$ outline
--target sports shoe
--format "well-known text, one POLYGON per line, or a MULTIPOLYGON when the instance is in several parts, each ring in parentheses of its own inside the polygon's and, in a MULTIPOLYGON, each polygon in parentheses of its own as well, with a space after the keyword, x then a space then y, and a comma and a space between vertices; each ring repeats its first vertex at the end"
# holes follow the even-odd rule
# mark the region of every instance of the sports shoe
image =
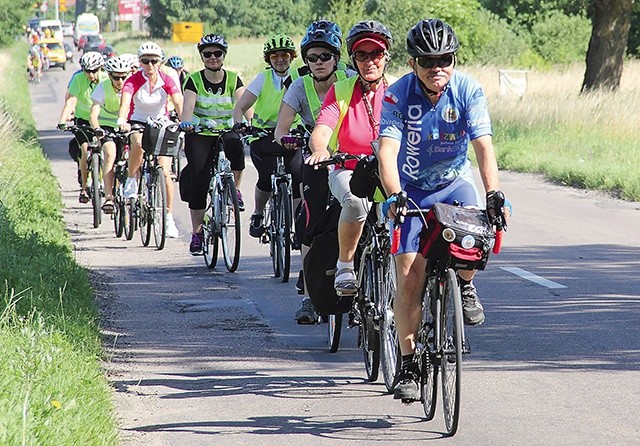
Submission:
POLYGON ((134 178, 130 178, 128 177, 125 182, 124 191, 124 195, 125 199, 135 198, 137 194, 138 188, 137 180, 134 178))
POLYGON ((462 305, 464 322, 467 325, 478 325, 483 323, 485 319, 483 308, 479 300, 476 289, 472 282, 461 286, 462 305))
POLYGON ((259 214, 252 214, 249 229, 250 236, 257 238, 261 237, 264 232, 264 228, 262 224, 263 220, 263 215, 259 214))
POLYGON ((309 297, 305 297, 301 302, 295 314, 295 319, 298 324, 315 324, 318 320, 318 316, 309 297))
POLYGON ((303 295, 305 291, 304 286, 304 277, 303 270, 301 270, 300 269, 298 278, 296 283, 295 286, 296 289, 298 294, 303 295))
POLYGON ((239 211, 245 211, 245 205, 243 199, 242 193, 238 190, 237 193, 238 203, 239 207, 239 211))
POLYGON ((191 255, 196 256, 203 255, 203 248, 204 238, 203 233, 193 233, 190 244, 189 249, 191 255))
POLYGON ((419 377, 416 363, 407 366, 403 365, 401 369, 396 376, 395 380, 397 384, 394 388, 394 399, 400 399, 404 402, 420 401, 419 377))
POLYGON ((334 287, 338 296, 354 296, 357 292, 358 288, 358 284, 354 269, 352 268, 342 268, 335 273, 334 287))
POLYGON ((175 224, 172 214, 167 214, 167 216, 165 224, 166 236, 170 238, 178 238, 179 236, 179 232, 175 224))

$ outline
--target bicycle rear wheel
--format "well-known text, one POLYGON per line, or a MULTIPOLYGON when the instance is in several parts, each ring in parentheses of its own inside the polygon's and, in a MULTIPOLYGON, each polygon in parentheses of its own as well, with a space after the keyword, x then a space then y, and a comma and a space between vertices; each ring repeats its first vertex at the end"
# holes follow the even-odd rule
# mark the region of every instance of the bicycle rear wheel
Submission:
POLYGON ((135 210, 136 206, 136 202, 135 198, 125 199, 125 218, 124 216, 125 221, 124 228, 125 236, 126 240, 131 240, 137 228, 137 218, 135 210))
POLYGON ((281 263, 279 260, 281 256, 281 246, 278 240, 278 227, 279 227, 276 197, 274 196, 273 191, 269 202, 269 210, 270 214, 269 223, 266 227, 269 232, 270 253, 272 260, 272 264, 275 278, 281 277, 282 272, 281 267, 281 263))
POLYGON ((460 406, 461 388, 463 323, 462 308, 460 290, 455 272, 451 268, 447 270, 443 289, 442 302, 442 310, 440 314, 441 325, 440 329, 441 337, 441 348, 442 356, 440 365, 442 377, 442 384, 443 406, 446 430, 448 435, 452 436, 456 433, 458 425, 460 406))
POLYGON ((281 182, 278 187, 278 224, 276 225, 278 249, 279 254, 278 258, 279 266, 281 273, 281 281, 284 283, 288 282, 290 274, 291 237, 292 213, 292 204, 290 191, 287 183, 281 182))
POLYGON ((139 211, 140 233, 143 246, 148 246, 150 241, 152 228, 151 219, 152 218, 150 210, 150 198, 148 182, 148 178, 146 173, 142 173, 140 177, 139 192, 139 211))
POLYGON ((328 320, 328 340, 330 352, 333 353, 337 352, 339 345, 341 335, 341 331, 343 319, 343 314, 341 313, 339 314, 331 314, 327 316, 328 320))
POLYGON ((401 358, 398 352, 399 348, 396 327, 394 317, 393 304, 396 292, 397 277, 395 263, 392 255, 386 254, 379 272, 379 280, 383 281, 381 285, 382 292, 380 298, 380 333, 381 355, 381 367, 386 388, 389 393, 393 392, 398 365, 401 358))
POLYGON ((150 210, 151 222, 153 227, 154 239, 157 250, 162 250, 165 244, 166 238, 167 201, 166 192, 166 179, 162 167, 158 166, 153 174, 152 199, 150 210))
POLYGON ((241 239, 240 214, 237 191, 232 177, 227 177, 223 180, 221 226, 221 238, 223 254, 226 267, 229 272, 237 271, 240 255, 241 239))
POLYGON ((372 382, 377 380, 379 372, 380 358, 380 339, 379 332, 376 328, 374 320, 376 310, 375 305, 377 298, 377 282, 376 273, 371 256, 367 255, 362 261, 365 262, 363 271, 362 286, 358 294, 358 308, 360 313, 359 334, 359 344, 363 352, 365 368, 368 381, 372 382))
POLYGON ((100 158, 98 152, 91 152, 91 196, 93 211, 93 227, 98 228, 101 223, 101 212, 102 200, 100 186, 100 158))

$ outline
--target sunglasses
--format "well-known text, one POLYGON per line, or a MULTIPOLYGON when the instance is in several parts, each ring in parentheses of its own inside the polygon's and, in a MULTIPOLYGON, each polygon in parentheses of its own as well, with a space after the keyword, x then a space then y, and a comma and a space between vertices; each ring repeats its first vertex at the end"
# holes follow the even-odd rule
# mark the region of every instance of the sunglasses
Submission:
POLYGON ((433 58, 434 57, 422 56, 418 57, 415 59, 417 63, 420 67, 429 69, 436 68, 442 68, 450 66, 453 62, 454 58, 454 54, 446 54, 441 56, 433 58))
POLYGON ((315 63, 319 60, 323 62, 327 62, 333 58, 333 54, 331 53, 322 53, 320 54, 308 54, 306 58, 308 62, 315 63))
POLYGON ((224 54, 225 53, 221 50, 217 50, 215 51, 205 51, 201 52, 201 55, 205 58, 209 58, 213 56, 216 58, 219 58, 223 56, 224 54))
POLYGON ((123 81, 126 80, 127 76, 128 75, 120 76, 110 75, 111 79, 119 81, 123 81))
POLYGON ((385 54, 385 50, 381 49, 377 49, 370 52, 362 51, 355 51, 353 55, 356 61, 361 62, 365 62, 369 60, 373 60, 375 62, 379 61, 385 54))
POLYGON ((273 53, 269 54, 269 56, 270 60, 274 60, 281 59, 286 60, 291 58, 291 54, 287 52, 285 53, 273 53))
POLYGON ((139 60, 141 63, 147 65, 152 64, 150 65, 155 65, 160 63, 160 59, 151 59, 143 58, 139 60))
POLYGON ((89 70, 83 70, 87 73, 96 73, 102 70, 100 69, 102 68, 97 68, 99 69, 89 70))

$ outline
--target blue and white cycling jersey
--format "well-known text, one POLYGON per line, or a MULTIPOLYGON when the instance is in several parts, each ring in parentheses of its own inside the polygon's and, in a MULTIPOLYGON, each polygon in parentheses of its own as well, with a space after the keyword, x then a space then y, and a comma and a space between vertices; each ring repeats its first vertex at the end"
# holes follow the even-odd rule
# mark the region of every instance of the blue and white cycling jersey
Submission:
POLYGON ((432 105, 420 87, 419 80, 413 72, 404 76, 388 88, 383 103, 380 136, 393 138, 401 142, 398 163, 401 185, 410 184, 426 191, 436 190, 446 186, 459 176, 469 171, 471 165, 467 155, 469 141, 479 137, 492 134, 491 123, 484 93, 478 82, 470 76, 454 70, 448 85, 436 105, 432 105))

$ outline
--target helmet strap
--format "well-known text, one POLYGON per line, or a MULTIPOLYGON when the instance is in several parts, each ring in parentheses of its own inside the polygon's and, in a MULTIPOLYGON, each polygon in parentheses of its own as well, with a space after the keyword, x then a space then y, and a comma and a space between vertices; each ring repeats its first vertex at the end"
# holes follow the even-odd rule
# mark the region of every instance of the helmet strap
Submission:
POLYGON ((220 72, 222 70, 223 64, 221 64, 218 68, 214 69, 210 68, 205 66, 205 70, 207 70, 213 72, 220 72))

